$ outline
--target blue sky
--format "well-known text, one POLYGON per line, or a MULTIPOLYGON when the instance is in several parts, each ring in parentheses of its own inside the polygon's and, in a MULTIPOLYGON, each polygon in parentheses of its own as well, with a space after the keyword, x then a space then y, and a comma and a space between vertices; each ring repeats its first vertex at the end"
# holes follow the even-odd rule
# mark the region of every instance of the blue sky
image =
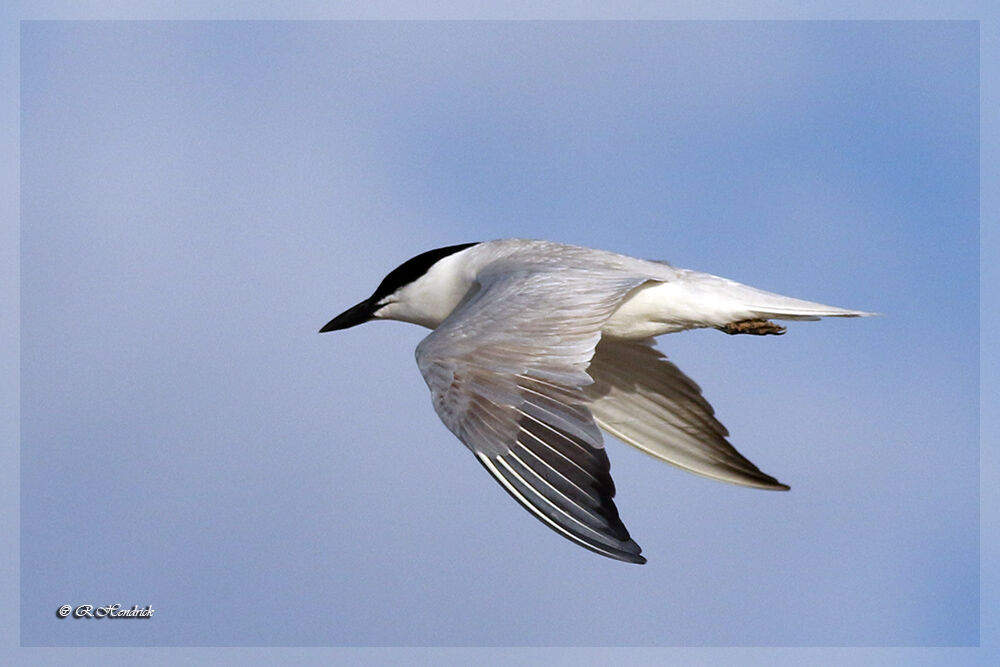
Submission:
POLYGON ((979 638, 979 88, 977 28, 974 23, 181 23, 26 23, 21 34, 21 342, 22 642, 34 645, 971 645, 979 638), (793 324, 784 338, 748 339, 700 331, 664 337, 658 346, 701 385, 741 452, 793 489, 782 495, 727 486, 677 471, 610 440, 608 444, 622 517, 651 562, 640 568, 602 559, 558 538, 513 503, 436 419, 412 355, 425 330, 392 322, 319 337, 316 329, 369 293, 385 273, 410 256, 438 245, 511 236, 546 238, 661 259, 799 297, 885 313, 879 319, 793 324), (65 623, 51 613, 61 604, 109 599, 162 609, 155 623, 65 623))

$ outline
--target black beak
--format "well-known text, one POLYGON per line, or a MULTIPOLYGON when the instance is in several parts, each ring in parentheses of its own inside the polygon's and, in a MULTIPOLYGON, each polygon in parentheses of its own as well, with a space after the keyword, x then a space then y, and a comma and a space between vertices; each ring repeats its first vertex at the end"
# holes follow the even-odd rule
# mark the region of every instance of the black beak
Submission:
POLYGON ((320 329, 320 333, 344 329, 364 323, 372 319, 376 310, 376 306, 368 299, 354 306, 333 319, 320 329))

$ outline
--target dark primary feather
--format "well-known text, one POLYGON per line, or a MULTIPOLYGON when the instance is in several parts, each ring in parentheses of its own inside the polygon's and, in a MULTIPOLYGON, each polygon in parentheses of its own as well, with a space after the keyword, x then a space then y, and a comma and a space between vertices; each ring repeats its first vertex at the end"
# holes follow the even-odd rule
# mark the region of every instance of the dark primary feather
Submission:
POLYGON ((600 336, 600 328, 624 297, 641 279, 619 276, 601 279, 582 271, 561 271, 557 281, 547 272, 520 272, 483 278, 483 287, 418 346, 417 361, 432 393, 433 405, 444 423, 471 449, 481 463, 510 495, 550 528, 586 548, 614 559, 643 564, 640 547, 630 538, 613 501, 615 490, 599 428, 594 422, 581 387, 591 381, 585 371, 600 336), (560 295, 566 289, 579 289, 575 299, 546 299, 549 289, 560 295), (539 303, 554 304, 547 308, 538 308, 539 303))

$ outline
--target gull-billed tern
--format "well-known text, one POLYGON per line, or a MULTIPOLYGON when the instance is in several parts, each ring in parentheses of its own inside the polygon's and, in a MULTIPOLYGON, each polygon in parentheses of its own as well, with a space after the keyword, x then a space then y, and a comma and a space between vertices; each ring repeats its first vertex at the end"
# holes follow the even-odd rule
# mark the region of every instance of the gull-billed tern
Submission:
POLYGON ((443 247, 415 256, 388 274, 370 297, 328 322, 320 332, 344 329, 375 319, 393 319, 434 329, 416 348, 416 362, 431 392, 435 412, 511 496, 552 529, 580 545, 605 556, 634 563, 645 563, 640 547, 630 537, 613 501, 615 491, 601 430, 661 460, 706 477, 761 489, 788 490, 787 486, 758 469, 726 440, 727 432, 696 384, 652 346, 655 336, 695 328, 714 328, 730 334, 783 334, 784 328, 768 320, 816 320, 822 317, 855 317, 869 314, 778 295, 712 275, 610 252, 537 240, 508 239, 443 247))

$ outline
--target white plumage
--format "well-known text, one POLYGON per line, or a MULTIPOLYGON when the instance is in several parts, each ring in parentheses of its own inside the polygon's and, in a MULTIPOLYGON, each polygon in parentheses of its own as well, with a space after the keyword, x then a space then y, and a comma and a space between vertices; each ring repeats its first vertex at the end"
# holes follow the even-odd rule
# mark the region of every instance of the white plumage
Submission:
POLYGON ((608 252, 542 241, 511 239, 443 248, 416 256, 389 274, 372 296, 331 321, 321 331, 339 330, 374 318, 407 321, 434 329, 416 348, 417 363, 431 391, 433 404, 440 418, 509 493, 549 527, 582 546, 612 558, 639 563, 646 562, 619 517, 613 501, 614 489, 600 431, 605 431, 655 457, 689 471, 723 481, 764 489, 789 488, 761 471, 732 447, 698 385, 652 347, 653 337, 686 329, 712 327, 731 333, 774 334, 785 330, 767 320, 814 320, 823 317, 855 317, 869 314, 773 294, 719 277, 608 252))

